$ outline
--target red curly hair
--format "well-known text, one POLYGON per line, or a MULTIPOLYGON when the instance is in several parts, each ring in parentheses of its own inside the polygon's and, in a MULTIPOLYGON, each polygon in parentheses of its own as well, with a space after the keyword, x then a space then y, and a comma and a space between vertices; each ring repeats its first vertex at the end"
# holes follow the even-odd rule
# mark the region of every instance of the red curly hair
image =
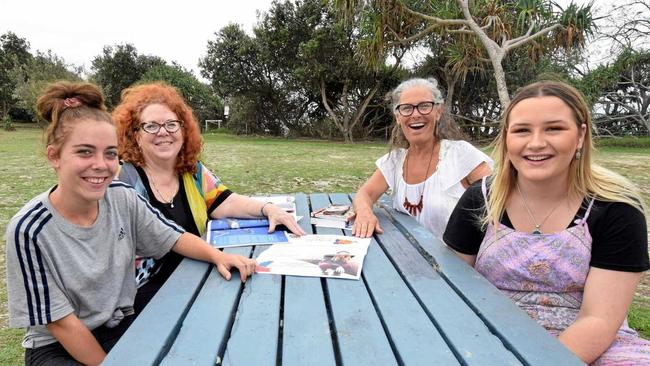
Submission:
POLYGON ((178 156, 175 168, 177 174, 182 174, 187 172, 195 173, 203 143, 200 133, 198 123, 191 110, 177 89, 165 83, 159 82, 134 86, 126 89, 122 92, 120 104, 116 107, 112 114, 114 122, 117 126, 118 138, 118 151, 121 159, 134 165, 142 167, 146 165, 143 155, 137 143, 136 134, 141 122, 141 113, 148 106, 154 104, 160 104, 164 105, 177 115, 179 119, 183 121, 183 144, 178 156))

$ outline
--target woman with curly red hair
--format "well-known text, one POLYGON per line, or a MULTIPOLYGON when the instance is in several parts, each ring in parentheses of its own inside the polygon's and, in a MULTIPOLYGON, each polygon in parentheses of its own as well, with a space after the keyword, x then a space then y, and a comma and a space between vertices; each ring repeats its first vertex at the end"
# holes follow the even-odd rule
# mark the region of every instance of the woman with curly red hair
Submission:
MULTIPOLYGON (((119 174, 119 179, 134 186, 155 207, 168 218, 173 220, 186 230, 199 236, 203 234, 208 219, 230 217, 248 218, 264 216, 268 217, 271 231, 280 223, 296 234, 305 234, 292 216, 277 206, 255 200, 232 192, 198 159, 202 149, 202 140, 197 122, 190 108, 176 89, 163 83, 153 83, 134 86, 123 91, 121 102, 114 110, 113 117, 118 127, 119 153, 124 163, 119 174)), ((137 312, 143 308, 171 274, 183 258, 172 253, 159 260, 148 258, 139 258, 136 263, 136 280, 139 286, 135 307, 137 312)))

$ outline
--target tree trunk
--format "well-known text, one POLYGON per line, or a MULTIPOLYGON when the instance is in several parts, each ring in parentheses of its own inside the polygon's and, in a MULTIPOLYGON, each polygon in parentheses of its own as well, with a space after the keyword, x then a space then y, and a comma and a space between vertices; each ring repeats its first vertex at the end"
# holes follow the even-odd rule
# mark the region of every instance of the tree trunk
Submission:
POLYGON ((502 109, 505 109, 510 102, 505 75, 502 64, 501 63, 505 54, 505 50, 494 41, 490 39, 483 29, 475 22, 469 11, 468 0, 457 0, 461 8, 471 30, 473 31, 485 48, 487 52, 494 69, 494 76, 497 86, 497 90, 502 109))
POLYGON ((494 77, 496 82, 497 90, 502 110, 505 110, 510 102, 510 98, 509 95, 506 81, 505 74, 501 61, 502 57, 495 59, 492 57, 490 57, 493 67, 494 77))
POLYGON ((375 86, 368 93, 364 98, 362 104, 358 107, 356 111, 353 115, 350 121, 349 126, 349 133, 350 137, 349 142, 351 143, 353 142, 352 137, 354 128, 361 120, 370 102, 379 89, 381 84, 381 81, 376 81, 375 86))
POLYGON ((351 128, 348 132, 347 130, 344 135, 345 143, 353 143, 353 134, 351 128))
POLYGON ((328 114, 343 137, 346 143, 353 143, 353 132, 354 128, 363 116, 370 102, 379 89, 381 82, 377 81, 375 85, 364 98, 361 104, 351 116, 348 98, 348 86, 347 81, 344 85, 343 91, 340 100, 341 108, 343 111, 340 116, 336 112, 327 99, 324 80, 321 79, 320 88, 322 102, 328 114))
POLYGON ((324 106, 327 112, 330 117, 339 131, 343 134, 344 140, 346 137, 345 130, 339 121, 337 116, 330 105, 326 95, 326 91, 324 79, 321 79, 320 84, 321 99, 324 106))

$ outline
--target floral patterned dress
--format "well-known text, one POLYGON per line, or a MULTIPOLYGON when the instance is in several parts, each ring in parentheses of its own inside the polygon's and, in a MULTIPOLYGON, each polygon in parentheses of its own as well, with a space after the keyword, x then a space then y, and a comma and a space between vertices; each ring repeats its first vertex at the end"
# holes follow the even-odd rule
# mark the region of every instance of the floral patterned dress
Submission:
MULTIPOLYGON (((574 322, 578 315, 582 303, 584 287, 590 266, 592 239, 586 222, 593 204, 592 200, 583 218, 576 222, 576 225, 558 233, 546 234, 532 234, 517 231, 501 224, 497 231, 491 223, 488 227, 476 258, 475 268, 479 272, 511 299, 549 332, 557 336, 574 322)), ((591 365, 650 365, 650 342, 639 337, 636 332, 628 327, 626 320, 619 330, 616 338, 610 347, 591 365)))

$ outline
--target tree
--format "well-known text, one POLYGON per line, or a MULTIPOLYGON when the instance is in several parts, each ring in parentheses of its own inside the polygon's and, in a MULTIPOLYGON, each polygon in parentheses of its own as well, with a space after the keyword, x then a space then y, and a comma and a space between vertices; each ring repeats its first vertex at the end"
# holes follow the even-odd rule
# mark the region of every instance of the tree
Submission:
POLYGON ((316 101, 303 86, 299 84, 293 74, 297 61, 298 48, 301 43, 308 40, 317 18, 296 12, 300 3, 285 2, 274 2, 269 12, 261 15, 258 25, 254 29, 254 37, 249 36, 237 25, 231 24, 221 29, 216 35, 216 39, 209 41, 206 55, 200 62, 201 75, 210 80, 214 89, 225 98, 233 99, 237 98, 240 102, 232 105, 233 109, 230 120, 230 127, 236 130, 251 132, 268 132, 278 135, 283 134, 306 123, 305 116, 316 101), (234 110, 242 107, 250 110, 244 112, 234 110), (238 119, 253 117, 254 121, 238 119))
POLYGON ((393 66, 386 66, 384 59, 373 69, 362 67, 355 56, 361 46, 361 28, 351 23, 337 22, 334 10, 327 5, 316 1, 312 1, 319 6, 316 12, 323 14, 310 39, 300 45, 299 57, 301 64, 295 71, 299 78, 310 87, 312 92, 320 96, 322 104, 332 122, 340 132, 346 142, 353 142, 354 130, 363 122, 367 109, 372 103, 379 104, 381 100, 381 91, 385 91, 385 82, 398 72, 403 52, 393 52, 393 66))
POLYGON ((232 102, 231 128, 242 131, 281 133, 303 131, 318 134, 330 128, 322 128, 333 124, 346 141, 353 141, 353 133, 361 131, 364 123, 375 119, 365 116, 367 110, 380 104, 385 81, 398 66, 398 61, 390 68, 382 66, 372 70, 361 67, 355 58, 359 28, 337 23, 333 9, 329 5, 318 0, 274 2, 268 12, 261 14, 253 36, 249 36, 238 25, 230 25, 221 29, 216 35, 216 40, 209 41, 207 55, 200 62, 201 74, 210 80, 215 90, 232 102))
POLYGON ((35 105, 38 98, 43 91, 47 84, 59 80, 80 81, 81 70, 70 65, 51 51, 43 52, 37 51, 37 55, 29 59, 24 69, 27 78, 23 78, 14 76, 15 81, 15 85, 14 95, 17 100, 15 107, 27 112, 32 121, 37 122, 37 112, 35 109, 35 105))
POLYGON ((594 110, 597 111, 594 125, 602 132, 617 135, 650 135, 650 51, 641 52, 625 48, 613 63, 606 65, 602 65, 585 76, 579 83, 580 88, 588 91, 588 96, 594 103, 594 110))
POLYGON ((374 58, 391 48, 412 46, 418 41, 435 34, 448 34, 459 39, 464 47, 479 43, 481 48, 474 51, 476 58, 491 66, 501 106, 505 107, 510 101, 503 63, 505 58, 516 49, 524 46, 528 47, 532 57, 538 56, 550 47, 569 49, 584 46, 585 37, 592 33, 594 24, 591 14, 591 5, 580 7, 572 3, 565 10, 554 6, 551 1, 537 0, 508 1, 502 0, 476 0, 471 3, 467 0, 424 2, 413 0, 334 0, 344 19, 350 19, 351 15, 360 11, 364 16, 363 22, 369 22, 376 31, 368 41, 376 52, 366 53, 366 58, 374 58))
POLYGON ((90 79, 101 86, 106 97, 108 107, 113 107, 119 103, 122 90, 129 87, 136 82, 150 69, 156 66, 167 64, 162 58, 155 56, 143 55, 139 55, 135 47, 130 44, 122 44, 124 45, 108 46, 104 47, 101 55, 97 56, 93 59, 91 68, 93 72, 90 79))
POLYGON ((217 34, 216 40, 208 42, 208 50, 206 56, 200 61, 199 66, 204 77, 210 80, 212 86, 219 94, 228 99, 239 98, 244 99, 250 103, 238 103, 232 106, 232 110, 229 127, 238 132, 262 132, 266 129, 278 134, 282 125, 282 119, 288 115, 290 111, 285 114, 281 109, 284 104, 283 100, 282 83, 278 75, 268 68, 269 55, 263 45, 254 38, 247 35, 239 25, 231 24, 221 29, 217 34), (237 108, 247 108, 246 112, 237 111, 237 108), (240 119, 240 117, 252 118, 255 120, 240 119))
POLYGON ((192 73, 176 63, 172 63, 172 65, 158 65, 151 68, 143 75, 139 82, 145 83, 148 82, 163 81, 177 88, 190 106, 199 123, 207 119, 215 119, 222 115, 223 105, 221 101, 213 92, 208 85, 201 83, 192 73))
MULTIPOLYGON (((455 47, 448 48, 448 44, 432 37, 429 47, 430 53, 422 62, 417 64, 414 70, 414 74, 421 77, 432 76, 438 80, 443 88, 447 91, 445 101, 447 109, 461 128, 471 139, 487 141, 492 140, 498 131, 502 109, 497 92, 496 83, 489 71, 479 66, 480 61, 476 60, 477 56, 469 50, 455 47)), ((503 65, 507 83, 512 90, 516 90, 520 87, 540 79, 557 79, 569 81, 571 77, 567 70, 570 58, 557 57, 566 53, 551 53, 542 55, 533 61, 525 47, 512 51, 504 61, 503 65)))
POLYGON ((575 79, 575 84, 585 95, 589 103, 593 105, 594 125, 598 132, 616 135, 637 135, 650 134, 650 2, 646 0, 626 0, 621 2, 613 3, 601 9, 607 16, 602 17, 595 36, 597 43, 592 47, 593 53, 590 58, 599 61, 597 67, 592 67, 587 63, 581 65, 586 71, 582 72, 581 77, 575 79))
POLYGON ((25 68, 32 56, 29 52, 29 43, 23 38, 21 38, 12 32, 8 32, 0 36, 0 118, 7 117, 10 110, 16 104, 17 100, 14 94, 17 80, 27 80, 25 68))
POLYGON ((646 0, 627 0, 625 1, 613 3, 607 11, 606 23, 598 33, 602 38, 606 38, 611 45, 610 54, 619 55, 626 49, 650 49, 650 1, 646 0))

